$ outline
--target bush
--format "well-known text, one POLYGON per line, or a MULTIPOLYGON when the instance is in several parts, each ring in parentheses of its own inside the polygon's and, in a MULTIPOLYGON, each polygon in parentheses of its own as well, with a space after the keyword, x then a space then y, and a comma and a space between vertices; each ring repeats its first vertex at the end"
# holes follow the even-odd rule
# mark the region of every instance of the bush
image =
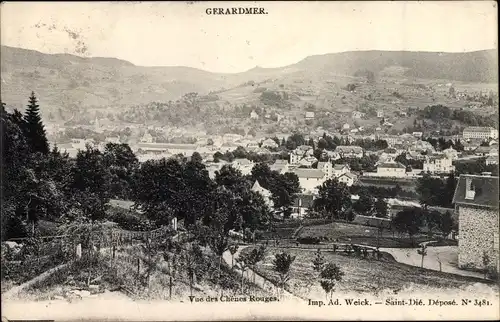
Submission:
POLYGON ((148 230, 148 223, 145 218, 130 212, 114 212, 108 216, 108 220, 112 221, 118 224, 120 228, 127 230, 140 231, 144 231, 148 230))
POLYGON ((319 244, 320 242, 320 238, 316 237, 309 236, 305 236, 303 237, 297 238, 297 241, 301 244, 319 244))

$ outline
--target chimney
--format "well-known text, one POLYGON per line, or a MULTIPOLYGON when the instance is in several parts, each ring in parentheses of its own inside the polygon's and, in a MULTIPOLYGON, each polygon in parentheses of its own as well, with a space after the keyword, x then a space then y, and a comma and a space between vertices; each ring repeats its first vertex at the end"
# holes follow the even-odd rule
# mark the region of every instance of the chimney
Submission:
POLYGON ((465 199, 470 200, 474 200, 475 194, 475 192, 472 181, 472 178, 468 177, 466 177, 466 184, 465 199))

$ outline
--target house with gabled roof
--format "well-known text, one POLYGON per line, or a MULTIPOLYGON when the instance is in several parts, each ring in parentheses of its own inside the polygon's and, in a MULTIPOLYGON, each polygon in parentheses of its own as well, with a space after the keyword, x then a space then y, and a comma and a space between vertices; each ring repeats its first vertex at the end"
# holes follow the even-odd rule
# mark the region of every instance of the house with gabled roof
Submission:
POLYGON ((353 185, 357 180, 357 176, 355 174, 348 172, 343 174, 338 178, 339 182, 341 182, 345 184, 349 187, 353 185))
POLYGON ((484 268, 484 264, 483 260, 485 255, 490 258, 490 268, 496 268, 497 272, 500 270, 499 263, 499 180, 498 176, 473 175, 460 175, 454 194, 453 201, 455 208, 455 212, 458 216, 459 237, 458 244, 458 265, 462 268, 480 269, 484 268))
POLYGON ((357 146, 337 146, 335 150, 335 152, 339 153, 340 156, 344 158, 359 158, 363 157, 363 150, 361 147, 357 146))
POLYGON ((289 164, 287 160, 277 160, 271 165, 270 166, 270 170, 272 171, 276 171, 281 174, 288 172, 289 168, 289 164))
POLYGON ((406 167, 402 164, 399 162, 391 161, 387 161, 389 162, 383 162, 378 164, 377 167, 377 176, 386 177, 405 177, 406 175, 406 167))
POLYGON ((320 186, 326 179, 325 173, 322 171, 317 169, 303 168, 299 168, 292 170, 297 176, 299 180, 299 183, 303 192, 315 192, 318 186, 320 186))
POLYGON ((336 164, 333 166, 332 173, 333 177, 335 177, 337 178, 346 173, 350 172, 350 168, 348 164, 336 164))
POLYGON ((242 175, 246 175, 250 174, 255 164, 254 163, 254 162, 245 158, 239 158, 233 160, 232 165, 234 168, 240 171, 241 171, 242 175))
POLYGON ((258 181, 257 179, 251 189, 253 191, 260 194, 263 198, 266 204, 271 208, 275 205, 274 204, 272 200, 272 193, 268 190, 262 187, 258 181))
POLYGON ((328 179, 332 178, 333 174, 333 167, 331 161, 328 161, 324 162, 320 161, 319 163, 318 161, 316 168, 323 171, 324 172, 327 179, 328 179))

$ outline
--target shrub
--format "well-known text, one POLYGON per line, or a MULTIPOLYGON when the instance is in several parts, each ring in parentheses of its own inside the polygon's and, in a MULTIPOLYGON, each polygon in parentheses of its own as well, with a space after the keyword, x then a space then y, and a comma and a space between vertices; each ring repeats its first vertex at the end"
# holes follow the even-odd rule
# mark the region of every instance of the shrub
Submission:
POLYGON ((148 230, 148 225, 147 220, 139 215, 134 214, 130 212, 114 212, 108 216, 108 220, 115 222, 123 229, 128 230, 139 231, 143 231, 148 230))
POLYGON ((306 236, 298 238, 297 237, 297 241, 302 244, 319 244, 320 242, 320 238, 311 236, 306 236))

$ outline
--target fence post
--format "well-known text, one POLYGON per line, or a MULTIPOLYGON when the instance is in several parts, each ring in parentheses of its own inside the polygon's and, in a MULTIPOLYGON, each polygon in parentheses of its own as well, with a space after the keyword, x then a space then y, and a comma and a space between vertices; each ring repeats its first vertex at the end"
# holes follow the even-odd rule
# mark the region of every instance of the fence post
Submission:
POLYGON ((78 243, 76 246, 76 259, 80 259, 82 256, 82 248, 81 243, 78 243))
POLYGON ((116 245, 113 244, 112 249, 112 259, 115 259, 116 245))
POLYGON ((137 275, 140 275, 140 258, 138 258, 137 261, 137 275))

